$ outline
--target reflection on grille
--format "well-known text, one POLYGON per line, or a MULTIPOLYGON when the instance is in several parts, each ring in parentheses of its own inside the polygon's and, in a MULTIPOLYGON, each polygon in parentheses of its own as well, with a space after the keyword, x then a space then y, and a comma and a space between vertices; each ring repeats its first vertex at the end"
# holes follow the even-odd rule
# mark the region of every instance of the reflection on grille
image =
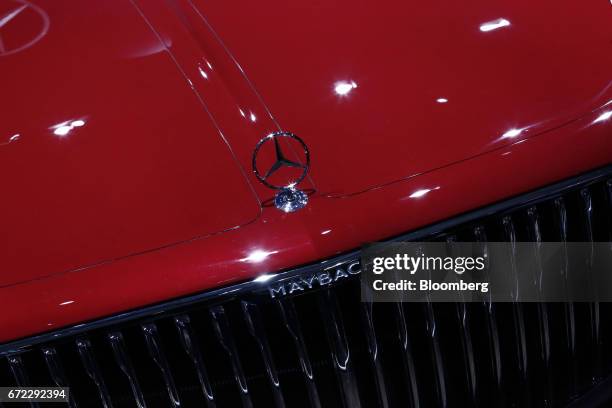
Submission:
MULTIPOLYGON (((71 407, 171 406, 242 407, 300 407, 563 406, 606 378, 612 365, 611 311, 609 304, 361 304, 358 279, 350 278, 320 288, 272 299, 261 283, 249 283, 107 319, 87 325, 0 346, 0 385, 70 386, 72 393, 71 407)), ((612 229, 612 170, 607 168, 423 229, 398 239, 411 240, 504 241, 610 241, 612 229)), ((294 276, 322 268, 318 265, 278 276, 294 276)), ((358 252, 322 264, 331 265, 358 257, 358 252)))

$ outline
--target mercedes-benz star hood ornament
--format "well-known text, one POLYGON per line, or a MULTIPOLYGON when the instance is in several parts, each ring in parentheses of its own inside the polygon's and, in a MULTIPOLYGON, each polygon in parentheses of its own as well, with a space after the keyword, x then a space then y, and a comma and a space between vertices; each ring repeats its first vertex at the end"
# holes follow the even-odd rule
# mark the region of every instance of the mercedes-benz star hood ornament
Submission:
POLYGON ((308 195, 295 187, 307 176, 310 163, 310 157, 308 149, 303 140, 290 132, 281 131, 267 135, 258 142, 253 153, 252 160, 253 170, 258 180, 268 187, 278 191, 275 197, 274 203, 277 208, 285 212, 294 212, 306 206, 308 202, 308 195), (292 143, 296 154, 302 156, 303 163, 291 160, 286 156, 281 147, 280 139, 286 139, 288 143, 292 143))

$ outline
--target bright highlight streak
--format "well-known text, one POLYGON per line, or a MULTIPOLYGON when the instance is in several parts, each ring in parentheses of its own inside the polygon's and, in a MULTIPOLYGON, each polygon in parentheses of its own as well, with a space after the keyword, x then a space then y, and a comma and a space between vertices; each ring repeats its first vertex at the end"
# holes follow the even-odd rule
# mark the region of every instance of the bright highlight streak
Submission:
POLYGON ((61 306, 67 305, 75 302, 73 301, 75 300, 68 300, 70 301, 66 301, 59 304, 61 306))
POLYGON ((248 256, 248 257, 241 259, 242 262, 251 262, 256 263, 264 261, 268 256, 279 252, 277 251, 271 251, 271 252, 257 249, 251 252, 248 256))
POLYGON ((325 230, 321 232, 321 235, 326 235, 330 233, 331 231, 331 229, 327 229, 329 230, 325 230))
POLYGON ((480 31, 485 32, 487 32, 495 30, 501 28, 506 27, 511 25, 510 21, 507 20, 503 18, 499 18, 499 19, 483 23, 480 27, 480 31))
POLYGON ((65 126, 61 126, 55 129, 53 133, 58 136, 64 136, 68 134, 72 129, 72 126, 68 126, 64 125, 65 126))
POLYGON ((593 122, 593 124, 606 121, 612 118, 612 111, 607 111, 602 114, 596 119, 593 122))
POLYGON ((265 282, 273 278, 275 276, 272 274, 263 274, 265 275, 261 275, 254 279, 255 282, 265 282))
POLYGON ((442 104, 449 102, 448 101, 448 99, 444 98, 439 98, 435 101, 442 104))
POLYGON ((208 76, 206 72, 200 67, 199 68, 198 67, 200 75, 205 79, 208 79, 208 76))
POLYGON ((434 190, 437 190, 441 188, 438 186, 431 189, 423 189, 417 190, 410 195, 409 198, 419 198, 424 196, 430 192, 434 190))
POLYGON ((79 119, 78 120, 70 121, 63 122, 49 128, 52 129, 54 134, 58 136, 65 136, 69 133, 75 128, 84 126, 87 123, 83 120, 79 119))
POLYGON ((250 115, 250 119, 253 123, 254 122, 256 121, 256 117, 254 113, 251 112, 250 115))
POLYGON ((353 81, 348 82, 344 81, 340 81, 335 84, 335 92, 339 95, 344 96, 351 92, 353 89, 357 88, 357 84, 353 81))
POLYGON ((514 128, 509 130, 502 135, 502 139, 505 138, 512 138, 516 137, 522 133, 524 129, 518 129, 514 128))

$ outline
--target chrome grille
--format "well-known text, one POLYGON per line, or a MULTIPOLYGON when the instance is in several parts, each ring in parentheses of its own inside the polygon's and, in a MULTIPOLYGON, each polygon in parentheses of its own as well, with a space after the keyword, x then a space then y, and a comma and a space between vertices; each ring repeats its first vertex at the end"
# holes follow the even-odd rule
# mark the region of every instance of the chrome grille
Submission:
MULTIPOLYGON (((230 407, 295 407, 564 406, 606 379, 612 365, 611 311, 609 304, 493 304, 373 304, 360 302, 358 280, 353 277, 324 287, 272 299, 265 284, 250 282, 226 288, 0 346, 0 385, 71 386, 71 407, 172 407, 185 406, 230 407)), ((605 168, 405 235, 396 240, 487 241, 611 241, 612 228, 612 168, 605 168)), ((277 282, 357 258, 357 252, 315 265, 277 275, 271 282, 277 282)))

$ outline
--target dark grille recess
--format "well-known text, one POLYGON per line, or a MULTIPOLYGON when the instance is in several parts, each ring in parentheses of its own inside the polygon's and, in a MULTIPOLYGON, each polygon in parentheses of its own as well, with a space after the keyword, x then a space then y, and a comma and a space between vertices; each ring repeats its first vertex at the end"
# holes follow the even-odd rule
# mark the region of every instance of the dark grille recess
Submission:
MULTIPOLYGON (((58 332, 0 346, 0 385, 69 386, 72 391, 71 407, 241 407, 362 407, 565 406, 605 379, 610 373, 612 341, 610 305, 593 303, 545 304, 478 303, 456 304, 376 304, 360 302, 359 279, 345 279, 334 285, 272 300, 259 284, 245 284, 206 295, 58 332)), ((401 238, 406 240, 477 241, 486 246, 489 241, 611 241, 612 226, 612 173, 609 167, 418 231, 401 238)), ((359 254, 350 254, 341 259, 354 259, 359 254)))

